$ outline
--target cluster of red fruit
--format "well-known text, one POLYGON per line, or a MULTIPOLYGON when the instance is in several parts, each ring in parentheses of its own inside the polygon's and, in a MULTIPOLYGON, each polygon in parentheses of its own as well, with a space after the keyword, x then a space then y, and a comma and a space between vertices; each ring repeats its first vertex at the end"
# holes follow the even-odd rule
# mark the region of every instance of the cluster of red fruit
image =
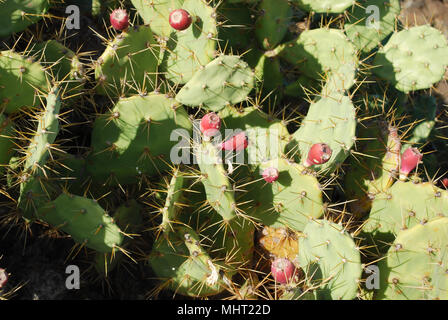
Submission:
MULTIPOLYGON (((169 17, 169 24, 176 30, 181 31, 186 29, 190 26, 192 22, 192 18, 190 14, 186 10, 182 9, 177 9, 170 12, 169 17)), ((129 27, 129 16, 126 10, 122 9, 115 9, 110 15, 110 22, 113 28, 119 31, 123 31, 129 27)))

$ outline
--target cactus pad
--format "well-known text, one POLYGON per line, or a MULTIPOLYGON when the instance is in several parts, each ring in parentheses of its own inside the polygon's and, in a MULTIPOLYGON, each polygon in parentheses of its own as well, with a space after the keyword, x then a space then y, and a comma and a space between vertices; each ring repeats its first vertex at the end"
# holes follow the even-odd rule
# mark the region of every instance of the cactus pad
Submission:
POLYGON ((13 51, 0 51, 0 103, 1 109, 8 113, 12 113, 17 111, 23 107, 34 107, 38 105, 39 101, 36 95, 36 89, 41 90, 47 90, 48 84, 46 74, 43 67, 38 63, 13 51))
POLYGON ((123 236, 119 228, 95 200, 89 199, 83 197, 65 194, 61 194, 57 199, 43 206, 39 210, 38 217, 50 224, 54 227, 70 234, 75 241, 99 252, 107 253, 117 249, 121 244, 123 240, 123 236))
MULTIPOLYGON (((357 49, 365 53, 368 53, 377 46, 395 30, 396 26, 396 20, 400 12, 400 1, 398 0, 387 1, 379 0, 362 0, 358 5, 354 6, 353 12, 348 12, 348 20, 345 24, 345 31, 349 39, 352 40, 357 49), (379 21, 371 20, 369 18, 368 9, 373 8, 378 9, 379 17, 379 21)), ((375 11, 369 12, 371 15, 375 11)))
POLYGON ((150 28, 147 26, 141 26, 130 29, 116 36, 114 40, 109 43, 106 49, 96 62, 95 69, 95 77, 98 82, 97 90, 101 95, 106 93, 120 95, 120 88, 125 87, 123 83, 127 83, 130 87, 130 91, 136 93, 153 91, 156 86, 156 82, 158 67, 160 58, 159 56, 160 52, 159 47, 156 43, 150 28))
POLYGON ((203 106, 206 110, 218 111, 227 105, 231 105, 245 100, 254 87, 254 73, 242 59, 238 56, 233 56, 221 55, 194 74, 193 78, 177 93, 176 100, 185 105, 192 106, 203 106))
POLYGON ((299 252, 298 259, 301 267, 309 277, 318 282, 319 286, 317 293, 320 299, 347 300, 355 298, 358 291, 359 282, 362 274, 361 256, 358 248, 353 239, 341 225, 325 220, 313 220, 308 223, 303 231, 304 236, 299 239, 299 252))
POLYGON ((289 42, 283 45, 281 49, 275 49, 279 50, 280 57, 284 59, 291 64, 297 66, 304 75, 317 80, 323 79, 325 75, 338 78, 342 84, 340 89, 349 89, 354 85, 358 60, 355 47, 347 38, 341 30, 320 28, 320 29, 307 30, 301 33, 298 39, 289 42))
POLYGON ((403 30, 392 35, 386 45, 380 49, 375 57, 374 64, 379 67, 373 70, 376 75, 391 82, 397 89, 406 93, 412 91, 429 88, 434 84, 442 80, 448 65, 448 43, 445 37, 439 30, 435 29, 428 25, 424 25, 403 30))
POLYGON ((161 94, 153 93, 146 96, 136 96, 120 99, 110 113, 99 116, 95 122, 92 137, 92 152, 88 160, 88 170, 94 180, 103 184, 112 177, 112 184, 120 183, 124 184, 136 182, 140 175, 151 175, 164 171, 168 166, 170 153, 177 142, 169 141, 173 130, 180 129, 191 131, 192 125, 185 110, 173 99, 161 94))
POLYGON ((448 218, 445 217, 441 218, 436 218, 424 224, 418 224, 407 230, 400 231, 387 254, 387 259, 384 259, 379 262, 379 268, 381 281, 379 290, 375 296, 376 299, 399 300, 444 300, 448 299, 448 249, 447 245, 448 241, 447 237, 448 233, 448 218))
POLYGON ((302 121, 300 128, 293 134, 294 141, 290 144, 291 150, 291 154, 296 154, 302 161, 306 159, 311 146, 317 143, 326 143, 332 150, 332 155, 329 161, 323 164, 313 166, 316 170, 329 171, 333 171, 339 167, 349 155, 349 152, 355 142, 355 137, 357 121, 354 107, 349 97, 345 96, 340 96, 336 99, 333 97, 323 97, 312 103, 306 116, 302 121))
POLYGON ((429 182, 425 183, 403 182, 397 181, 390 189, 377 195, 373 203, 369 218, 362 231, 370 233, 374 239, 392 242, 394 238, 401 230, 410 228, 417 224, 424 223, 435 217, 446 214, 448 206, 448 191, 436 187, 429 182))

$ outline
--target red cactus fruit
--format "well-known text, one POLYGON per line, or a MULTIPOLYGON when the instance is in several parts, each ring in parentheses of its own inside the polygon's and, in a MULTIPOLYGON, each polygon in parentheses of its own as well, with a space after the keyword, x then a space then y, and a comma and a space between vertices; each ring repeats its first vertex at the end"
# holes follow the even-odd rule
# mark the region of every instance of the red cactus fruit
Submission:
POLYGON ((209 137, 213 136, 218 133, 221 126, 221 120, 219 116, 215 113, 211 112, 207 114, 201 119, 200 125, 200 129, 202 133, 205 137, 209 137))
POLYGON ((127 12, 123 9, 115 9, 110 15, 110 22, 113 28, 119 31, 121 31, 129 27, 129 17, 127 12))
POLYGON ((239 151, 244 149, 247 148, 248 144, 248 140, 246 136, 245 132, 240 132, 222 143, 221 145, 221 149, 226 150, 239 151))
POLYGON ((446 188, 448 188, 448 178, 444 178, 443 180, 442 178, 442 185, 446 188))
POLYGON ((400 173, 400 179, 402 180, 406 179, 406 178, 411 171, 415 169, 418 163, 422 160, 423 156, 419 151, 417 148, 413 148, 411 147, 407 149, 406 149, 401 156, 400 173))
POLYGON ((5 269, 0 268, 0 289, 5 286, 8 280, 8 275, 5 269))
POLYGON ((318 143, 313 145, 312 146, 308 153, 308 157, 305 161, 304 166, 307 167, 318 164, 323 164, 327 162, 331 157, 332 153, 332 150, 327 144, 323 143, 318 143))
POLYGON ((290 281, 294 275, 295 271, 295 267, 291 261, 285 258, 277 258, 272 262, 271 267, 271 272, 273 277, 276 282, 283 284, 290 282, 290 281))
POLYGON ((192 18, 188 12, 186 10, 182 9, 176 9, 171 12, 169 16, 169 23, 171 27, 179 31, 185 30, 186 29, 190 26, 192 22, 192 18))
POLYGON ((279 175, 279 170, 273 167, 270 167, 265 169, 264 170, 262 174, 263 178, 266 182, 271 183, 275 182, 278 179, 279 175))

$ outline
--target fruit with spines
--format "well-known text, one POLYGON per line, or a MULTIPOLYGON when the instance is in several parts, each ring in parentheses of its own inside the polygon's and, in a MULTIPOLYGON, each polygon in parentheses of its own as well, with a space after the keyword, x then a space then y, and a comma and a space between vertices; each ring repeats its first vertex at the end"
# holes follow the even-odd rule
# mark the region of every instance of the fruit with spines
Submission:
POLYGON ((286 284, 292 281, 295 273, 295 267, 293 263, 289 260, 285 258, 277 258, 272 262, 271 267, 271 273, 275 281, 281 284, 286 284))
POLYGON ((313 145, 312 145, 308 153, 308 157, 305 160, 304 165, 305 167, 309 167, 313 165, 318 165, 326 163, 331 158, 332 152, 331 148, 326 144, 324 143, 317 143, 313 145))
POLYGON ((406 149, 401 156, 400 171, 400 180, 405 180, 406 178, 412 170, 414 170, 421 161, 423 157, 423 156, 417 148, 413 148, 411 147, 407 149, 406 149))
POLYGON ((200 129, 202 133, 205 138, 209 138, 215 135, 220 132, 219 131, 221 126, 221 120, 219 116, 215 113, 214 112, 210 112, 203 116, 200 122, 200 129))
POLYGON ((270 167, 263 170, 262 175, 263 179, 268 183, 272 183, 276 181, 277 180, 279 176, 279 172, 277 168, 273 167, 270 167))
POLYGON ((169 23, 171 27, 179 31, 182 31, 186 29, 190 26, 192 22, 192 18, 191 16, 186 10, 182 9, 176 9, 171 12, 169 16, 169 23))
POLYGON ((129 17, 127 11, 123 9, 114 9, 110 15, 110 22, 113 28, 118 31, 122 31, 128 28, 129 24, 129 17))
POLYGON ((249 142, 247 136, 245 132, 240 132, 229 138, 221 144, 220 148, 221 150, 232 151, 238 151, 236 152, 243 150, 247 148, 249 142))

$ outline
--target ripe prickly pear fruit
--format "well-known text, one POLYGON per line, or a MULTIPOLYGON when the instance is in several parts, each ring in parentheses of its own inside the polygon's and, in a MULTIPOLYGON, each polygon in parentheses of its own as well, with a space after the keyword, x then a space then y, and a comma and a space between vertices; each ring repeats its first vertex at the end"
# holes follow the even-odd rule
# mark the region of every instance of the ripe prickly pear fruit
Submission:
POLYGON ((276 282, 283 284, 290 282, 294 275, 295 271, 295 267, 291 261, 285 258, 276 258, 272 263, 271 268, 271 272, 273 277, 276 282))
POLYGON ((278 179, 279 175, 279 170, 273 167, 270 167, 265 169, 264 170, 262 174, 263 178, 266 182, 271 183, 275 182, 278 179))
POLYGON ((221 120, 219 116, 215 113, 211 112, 207 114, 201 119, 200 125, 200 129, 204 137, 208 138, 213 136, 218 133, 221 126, 221 120))
POLYGON ((182 9, 176 9, 171 12, 169 16, 169 24, 175 29, 179 31, 185 30, 186 29, 190 26, 192 22, 192 18, 188 12, 186 10, 182 9))
POLYGON ((327 162, 331 157, 332 154, 332 150, 327 144, 323 143, 319 143, 312 145, 308 153, 308 158, 305 160, 304 165, 305 167, 309 167, 313 165, 323 164, 327 162))
POLYGON ((245 132, 240 132, 222 143, 221 145, 221 149, 223 150, 234 151, 239 151, 244 149, 247 148, 248 144, 248 140, 246 135, 245 132))
POLYGON ((129 17, 127 11, 123 9, 115 9, 110 15, 110 22, 113 28, 119 31, 121 31, 129 27, 129 17))
POLYGON ((442 181, 442 185, 446 188, 448 188, 448 178, 444 178, 442 181))
POLYGON ((404 151, 401 157, 400 172, 400 180, 405 180, 409 173, 416 168, 417 164, 422 160, 423 156, 419 151, 417 148, 414 148, 410 147, 404 151))
POLYGON ((8 280, 8 274, 5 269, 0 268, 0 289, 5 286, 8 280))

